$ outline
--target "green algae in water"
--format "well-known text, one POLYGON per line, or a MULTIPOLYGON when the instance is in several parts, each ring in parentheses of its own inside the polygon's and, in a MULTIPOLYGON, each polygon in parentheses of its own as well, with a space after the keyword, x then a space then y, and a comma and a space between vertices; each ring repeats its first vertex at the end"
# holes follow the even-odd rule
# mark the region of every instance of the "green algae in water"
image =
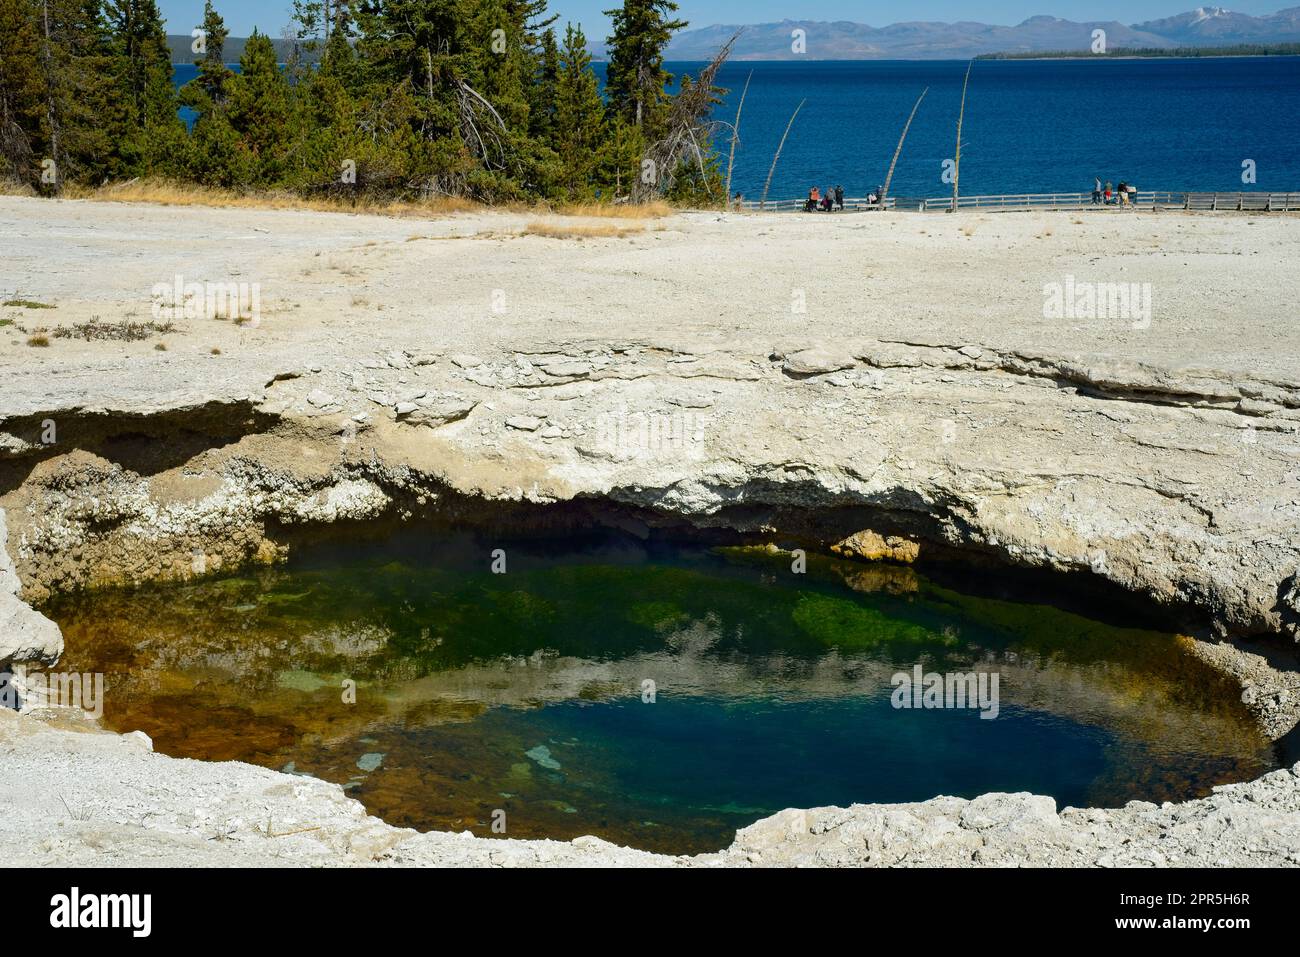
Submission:
POLYGON ((992 790, 1049 793, 1061 804, 1116 806, 1131 800, 1178 800, 1205 793, 1215 784, 1251 778, 1276 765, 1271 747, 1250 722, 1230 683, 1185 653, 1176 635, 1104 624, 1054 607, 985 598, 936 584, 909 569, 810 558, 806 575, 790 574, 788 559, 759 550, 648 545, 603 536, 546 545, 408 534, 379 545, 320 548, 287 567, 212 581, 95 593, 62 600, 47 610, 64 629, 68 650, 61 669, 106 672, 105 723, 118 730, 144 729, 164 753, 214 760, 237 759, 338 782, 373 813, 397 825, 491 833, 494 810, 507 811, 507 836, 569 838, 589 833, 654 851, 695 852, 728 845, 736 829, 785 807, 924 800, 939 794, 970 796, 992 790), (897 710, 890 704, 891 676, 919 664, 929 672, 996 670, 1000 675, 1000 715, 983 721, 975 710, 897 710), (510 572, 493 576, 487 558, 494 547, 507 547, 510 572))

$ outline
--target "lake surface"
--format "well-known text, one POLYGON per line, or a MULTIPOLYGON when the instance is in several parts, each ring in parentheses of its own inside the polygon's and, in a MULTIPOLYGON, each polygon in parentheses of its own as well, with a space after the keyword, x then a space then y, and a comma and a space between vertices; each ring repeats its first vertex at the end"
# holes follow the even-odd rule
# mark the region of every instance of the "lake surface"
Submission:
MULTIPOLYGON (((1179 59, 976 61, 972 69, 963 129, 961 192, 979 194, 1091 191, 1094 177, 1159 190, 1300 191, 1300 57, 1179 59), (1242 185, 1242 161, 1255 160, 1258 184, 1242 185)), ((754 73, 741 121, 742 149, 736 161, 735 181, 750 198, 758 198, 786 122, 801 99, 807 98, 784 149, 771 188, 771 197, 805 195, 808 187, 841 184, 853 196, 883 181, 905 121, 922 89, 930 87, 910 131, 890 191, 897 196, 950 196, 952 186, 941 181, 944 160, 953 158, 965 62, 875 61, 752 64, 754 73)), ((731 63, 722 68, 719 84, 734 89, 719 114, 730 123, 751 64, 731 63)))
MULTIPOLYGON (((962 193, 977 194, 1091 191, 1094 179, 1134 182, 1140 189, 1181 191, 1300 190, 1300 57, 1230 57, 1177 59, 976 61, 972 70, 963 132, 962 193), (1257 184, 1242 183, 1242 162, 1256 162, 1257 184)), ((727 63, 717 82, 730 90, 714 117, 731 124, 748 73, 754 72, 741 121, 733 189, 758 199, 786 123, 801 100, 807 101, 795 122, 772 181, 770 198, 805 196, 809 187, 843 185, 849 196, 861 196, 883 182, 904 124, 921 89, 930 88, 908 135, 890 190, 896 196, 950 196, 951 186, 942 180, 945 160, 953 158, 965 60, 727 63)), ((193 65, 176 66, 177 83, 194 78, 193 65)), ((668 63, 675 73, 699 71, 700 63, 668 63)), ((717 143, 725 174, 728 130, 717 143)), ((603 80, 604 63, 595 70, 603 80)))
POLYGON ((1189 657, 1173 634, 1097 621, 1046 604, 980 596, 897 567, 810 558, 806 574, 793 574, 789 556, 756 548, 711 549, 597 535, 511 542, 458 534, 405 532, 389 541, 317 547, 287 566, 223 579, 92 593, 63 599, 46 610, 65 631, 67 651, 60 670, 106 673, 105 723, 118 730, 143 729, 163 753, 214 760, 236 759, 335 781, 390 824, 492 834, 493 813, 505 812, 506 836, 568 838, 590 833, 642 848, 673 852, 720 849, 737 829, 781 809, 1023 790, 1052 795, 1062 804, 1117 806, 1131 799, 1174 800, 1204 794, 1213 784, 1252 778, 1277 765, 1271 745, 1252 725, 1232 684, 1189 657), (897 708, 894 675, 977 671, 998 676, 997 717, 982 719, 980 708, 897 708), (505 574, 490 571, 494 548, 506 552, 505 574))
MULTIPOLYGON (((1140 189, 1300 192, 1300 56, 1127 60, 978 60, 972 69, 962 137, 962 191, 969 195, 1008 192, 1076 192, 1092 190, 1092 177, 1136 183, 1140 189), (1257 183, 1242 183, 1242 161, 1255 160, 1257 183)), ((794 125, 772 182, 771 199, 804 196, 811 186, 843 186, 847 194, 860 197, 884 181, 898 137, 921 90, 931 87, 911 128, 890 189, 894 196, 952 195, 952 185, 943 181, 944 160, 953 159, 965 61, 876 60, 872 61, 728 62, 717 82, 730 91, 713 116, 731 125, 746 76, 754 70, 743 114, 732 189, 758 200, 786 123, 801 100, 807 100, 794 125)), ((177 84, 195 77, 194 65, 177 65, 177 84)), ((673 73, 695 73, 702 64, 668 63, 673 73)), ((725 169, 729 132, 724 130, 717 145, 725 169)), ((604 64, 593 65, 603 82, 604 64)))

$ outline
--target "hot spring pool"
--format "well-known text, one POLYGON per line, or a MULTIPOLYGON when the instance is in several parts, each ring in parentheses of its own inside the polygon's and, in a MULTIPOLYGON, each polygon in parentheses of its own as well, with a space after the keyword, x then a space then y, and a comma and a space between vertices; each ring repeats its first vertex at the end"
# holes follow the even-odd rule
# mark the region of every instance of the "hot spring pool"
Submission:
POLYGON ((462 534, 404 534, 380 543, 321 546, 283 567, 214 580, 90 593, 63 599, 45 609, 65 631, 67 653, 58 670, 105 673, 104 724, 121 731, 143 729, 166 754, 213 760, 235 759, 341 783, 374 814, 395 825, 493 835, 494 818, 510 837, 570 838, 587 833, 652 851, 697 852, 727 846, 736 829, 786 807, 905 801, 1021 790, 1054 796, 1060 805, 1116 806, 1130 800, 1176 800, 1204 794, 1213 784, 1249 779, 1277 766, 1270 742, 1253 726, 1231 683, 1190 656, 1175 634, 1098 622, 1044 603, 998 600, 940 584, 910 569, 809 558, 806 574, 793 574, 790 557, 762 549, 653 544, 608 536, 506 542, 462 534), (997 677, 996 718, 976 707, 895 708, 895 674, 981 674, 986 697, 997 677), (506 573, 491 572, 496 548, 504 549, 506 573))

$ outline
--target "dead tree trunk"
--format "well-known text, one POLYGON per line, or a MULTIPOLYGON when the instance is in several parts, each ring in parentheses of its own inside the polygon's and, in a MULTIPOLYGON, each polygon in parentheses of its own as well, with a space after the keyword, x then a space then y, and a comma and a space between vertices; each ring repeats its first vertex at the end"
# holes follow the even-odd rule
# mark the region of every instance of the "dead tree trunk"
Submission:
POLYGON ((956 152, 954 163, 953 196, 950 212, 955 212, 958 207, 961 148, 962 143, 961 139, 967 90, 973 59, 968 64, 963 87, 957 130, 956 152))
POLYGON ((911 125, 921 103, 928 91, 928 87, 923 90, 918 98, 904 127, 894 154, 891 161, 878 201, 879 205, 883 208, 892 180, 896 165, 911 125))
POLYGON ((803 99, 793 112, 776 151, 765 184, 760 204, 760 209, 764 208, 773 175, 785 143, 794 121, 807 99, 803 99))
POLYGON ((748 76, 739 102, 735 121, 733 125, 727 171, 725 196, 726 208, 730 209, 732 200, 731 187, 735 153, 738 137, 738 129, 742 111, 749 84, 752 77, 752 69, 748 76))
POLYGON ((50 145, 53 177, 52 192, 56 194, 60 193, 63 179, 62 162, 63 158, 60 151, 60 126, 56 104, 57 94, 57 85, 56 72, 53 67, 51 49, 52 42, 49 19, 49 0, 42 2, 43 31, 42 60, 45 84, 47 123, 49 127, 50 145))

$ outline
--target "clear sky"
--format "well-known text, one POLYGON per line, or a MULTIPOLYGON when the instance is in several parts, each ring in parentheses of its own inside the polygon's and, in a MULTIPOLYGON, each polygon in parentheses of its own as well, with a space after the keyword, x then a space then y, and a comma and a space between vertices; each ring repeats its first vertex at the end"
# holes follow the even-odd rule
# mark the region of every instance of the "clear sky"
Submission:
MULTIPOLYGON (((879 26, 906 20, 973 21, 1011 25, 1039 13, 1078 21, 1115 20, 1128 24, 1178 14, 1205 4, 1203 0, 905 0, 691 0, 679 0, 680 15, 695 26, 772 22, 784 19, 845 20, 879 26)), ((289 20, 290 0, 213 0, 233 35, 246 36, 255 27, 276 38, 289 20)), ((609 23, 601 11, 617 5, 613 0, 551 0, 551 9, 561 15, 561 19, 581 23, 590 40, 604 37, 609 23)), ((201 22, 203 0, 158 0, 170 33, 187 33, 201 22)), ((1219 4, 1235 11, 1256 16, 1295 5, 1296 0, 1240 0, 1219 4)))

